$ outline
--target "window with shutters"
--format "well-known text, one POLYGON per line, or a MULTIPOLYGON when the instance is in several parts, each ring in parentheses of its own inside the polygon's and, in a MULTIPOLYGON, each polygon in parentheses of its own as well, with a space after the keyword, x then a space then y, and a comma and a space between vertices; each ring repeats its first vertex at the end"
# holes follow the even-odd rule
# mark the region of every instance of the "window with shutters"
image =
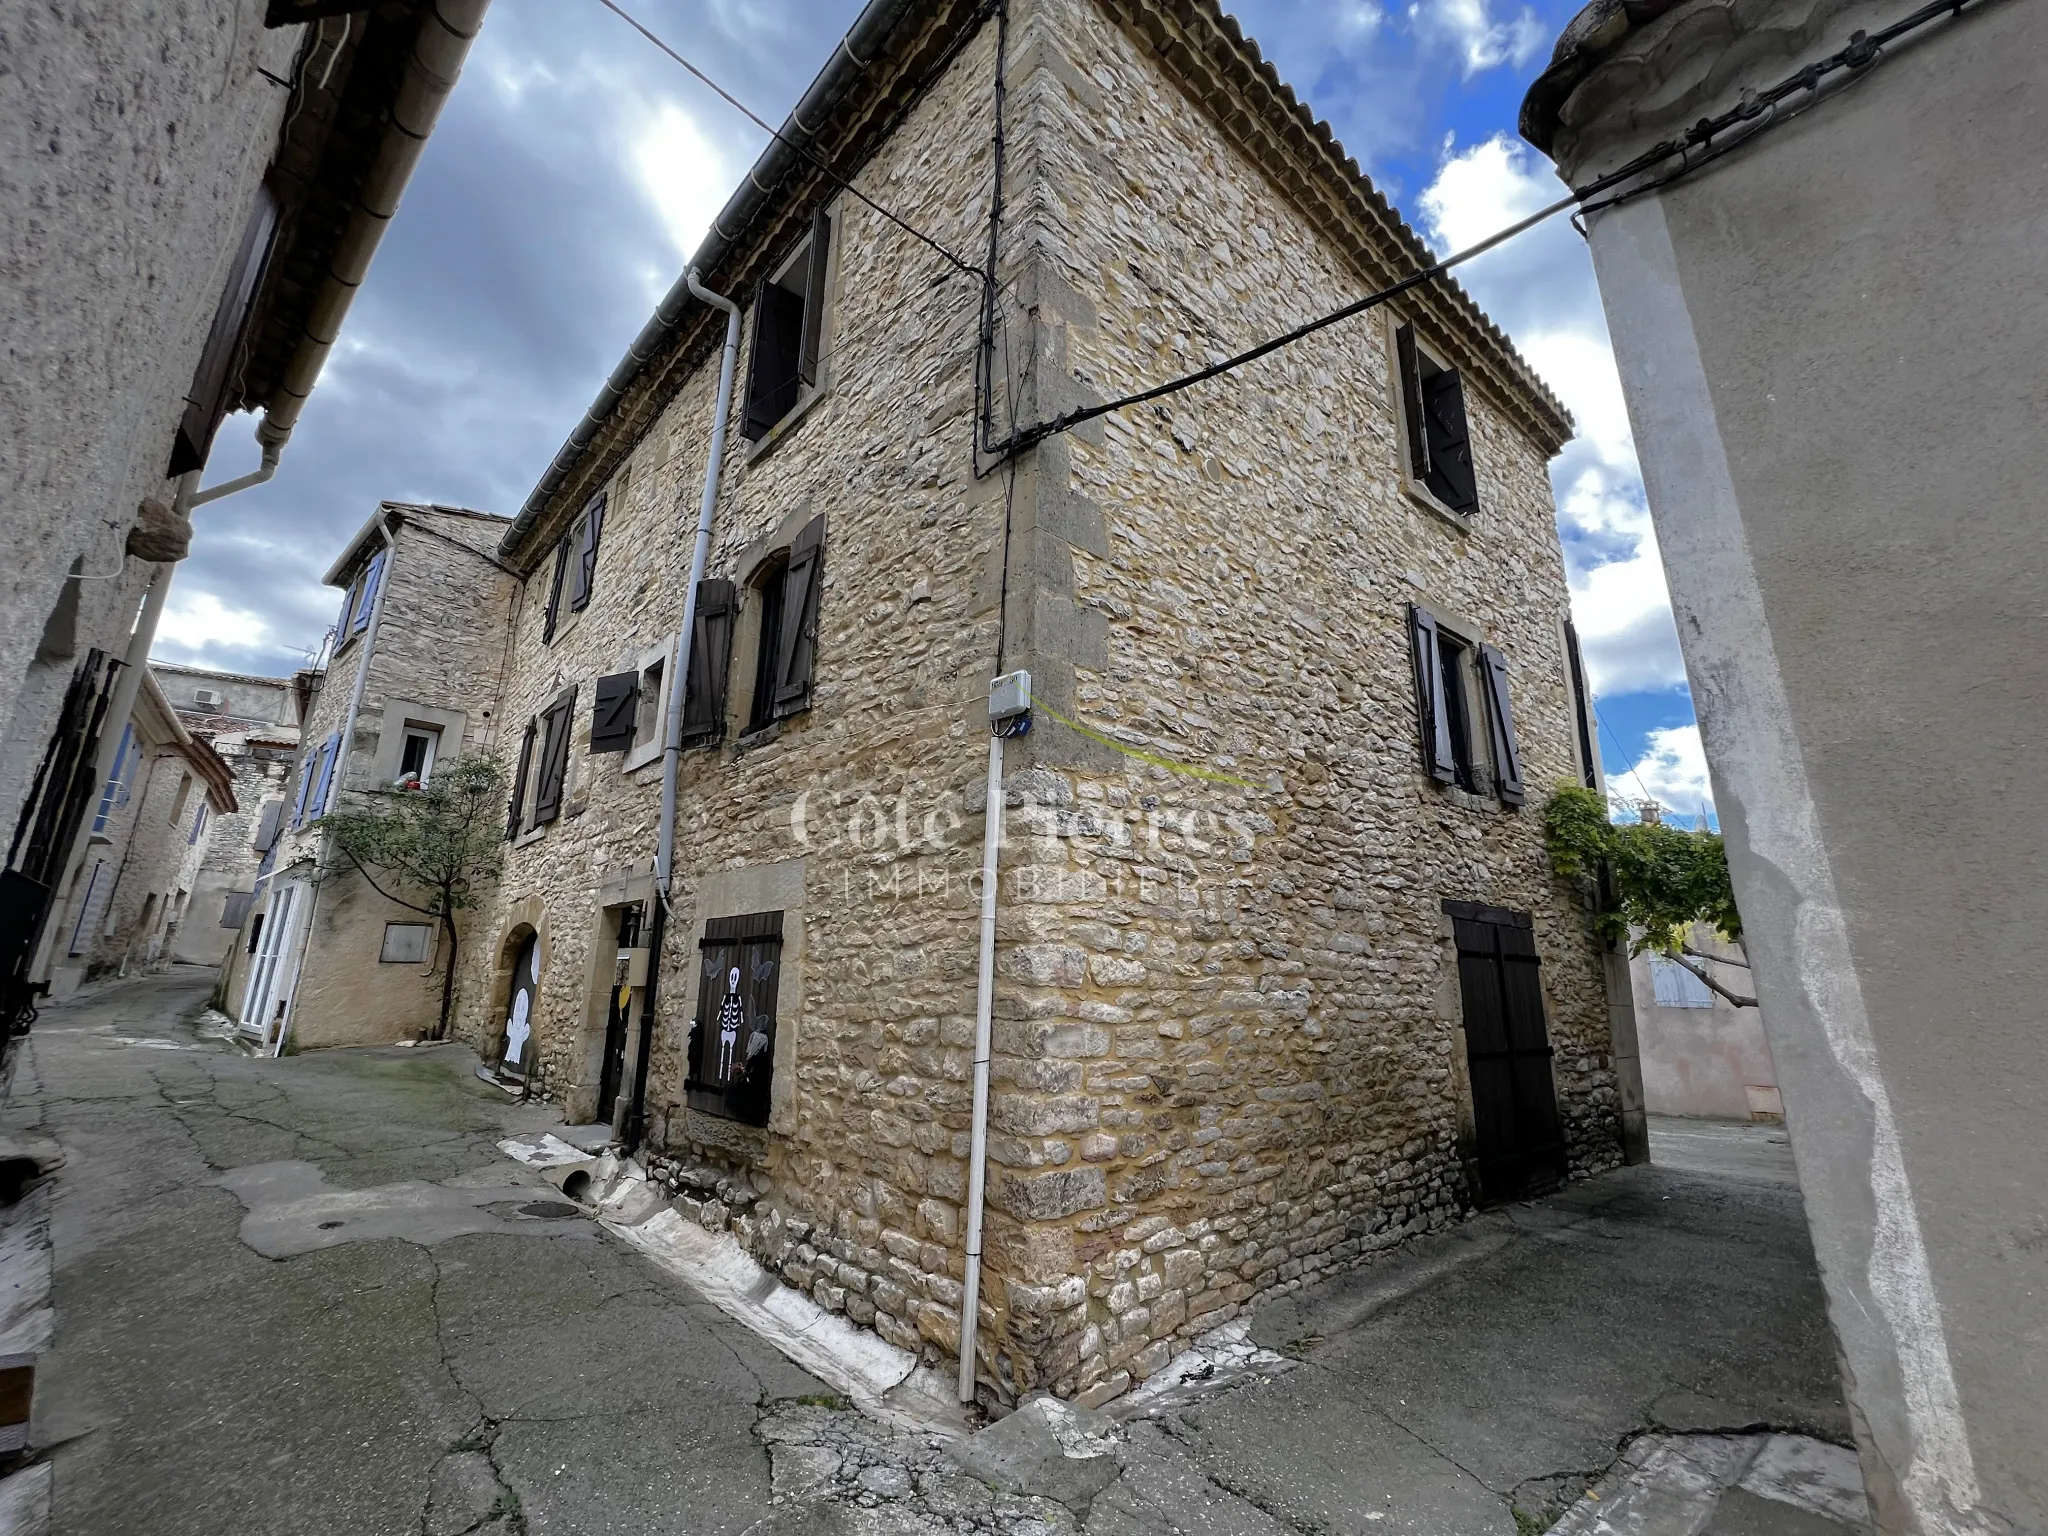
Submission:
POLYGON ((574 733, 576 689, 571 687, 558 696, 537 720, 539 745, 533 772, 533 802, 528 829, 542 827, 560 818, 567 788, 570 765, 570 745, 574 733))
POLYGON ((258 295, 279 224, 280 204, 268 183, 259 186, 255 202, 221 296, 186 399, 186 408, 175 433, 166 476, 174 478, 205 466, 218 425, 237 403, 258 295))
POLYGON ((1391 323, 1391 357, 1396 387, 1393 393, 1399 418, 1396 436, 1407 488, 1427 504, 1461 521, 1477 510, 1478 497, 1463 383, 1459 372, 1432 353, 1410 324, 1397 321, 1391 323))
POLYGON ((757 285, 751 312, 752 337, 744 399, 742 434, 760 448, 778 428, 796 419, 823 391, 825 381, 823 348, 831 251, 832 219, 822 207, 814 215, 810 237, 757 285))
POLYGON ((347 589, 335 639, 335 649, 338 653, 368 629, 386 565, 387 551, 380 549, 361 567, 347 589))
POLYGON ((781 970, 783 913, 778 911, 709 920, 699 941, 700 969, 697 1007, 689 1044, 686 1092, 691 1109, 760 1126, 767 1122, 771 1105, 777 1001, 781 970))
POLYGON ((524 729, 515 769, 512 789, 508 807, 506 835, 508 841, 517 837, 523 829, 526 812, 528 791, 533 775, 540 725, 537 717, 528 721, 524 729))
POLYGON ((599 557, 608 497, 602 492, 589 501, 555 545, 550 577, 549 594, 543 617, 542 638, 545 644, 553 641, 566 617, 587 608, 595 591, 599 557))
POLYGON ((770 555, 750 583, 742 636, 751 657, 749 691, 744 702, 745 731, 756 732, 810 707, 816 666, 817 637, 826 548, 826 519, 818 516, 801 528, 788 549, 770 555))
POLYGON ((1420 750, 1424 772, 1438 784, 1474 795, 1492 795, 1508 806, 1523 804, 1525 797, 1520 749, 1514 726, 1506 656, 1496 646, 1474 639, 1471 627, 1459 620, 1455 628, 1438 612, 1420 605, 1409 605, 1409 637, 1414 674, 1420 750))
POLYGON ((632 724, 632 733, 623 766, 629 772, 661 759, 665 744, 668 706, 668 677, 673 648, 672 640, 642 651, 636 659, 637 678, 636 701, 632 724))

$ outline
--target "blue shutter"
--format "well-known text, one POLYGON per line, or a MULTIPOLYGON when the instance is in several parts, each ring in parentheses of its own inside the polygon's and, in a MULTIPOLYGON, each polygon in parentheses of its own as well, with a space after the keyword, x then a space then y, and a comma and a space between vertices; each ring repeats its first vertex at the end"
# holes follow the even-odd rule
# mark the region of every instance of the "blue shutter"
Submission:
POLYGON ((299 783, 292 816, 292 824, 294 828, 303 825, 310 789, 317 771, 316 764, 320 752, 302 750, 299 783))
POLYGON ((340 740, 339 732, 328 737, 321 750, 321 760, 319 780, 310 809, 313 816, 317 817, 325 814, 331 808, 335 787, 335 770, 340 740))
POLYGON ((208 803, 203 797, 188 836, 188 846, 195 845, 206 824, 209 807, 208 803))
POLYGON ((133 729, 131 724, 124 726, 114 764, 99 804, 92 827, 93 832, 103 831, 112 811, 119 802, 117 798, 122 786, 133 729))
POLYGON ((386 558, 385 552, 380 550, 371 560, 366 568, 362 581, 362 590, 349 623, 349 634, 359 633, 368 627, 374 607, 386 558))

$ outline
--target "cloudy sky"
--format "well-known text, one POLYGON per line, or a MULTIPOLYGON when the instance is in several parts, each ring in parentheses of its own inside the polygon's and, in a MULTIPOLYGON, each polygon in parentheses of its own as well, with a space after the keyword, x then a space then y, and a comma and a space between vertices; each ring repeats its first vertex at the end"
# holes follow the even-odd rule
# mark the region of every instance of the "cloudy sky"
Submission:
MULTIPOLYGON (((513 512, 767 138, 593 0, 498 0, 274 483, 201 510, 193 555, 180 569, 158 641, 159 657, 242 671, 286 673, 318 649, 339 600, 318 578, 379 498, 429 500, 513 512)), ((1580 0, 1414 0, 1237 0, 1228 8, 1438 251, 1460 248, 1557 196, 1552 170, 1513 134, 1520 97, 1580 0)), ((1463 270, 1464 281, 1571 408, 1582 432, 1551 470, 1578 621, 1597 695, 1610 788, 1693 814, 1707 801, 1704 766, 1601 310, 1582 242, 1568 224, 1556 220, 1463 270)), ((856 14, 861 0, 627 0, 634 11, 764 116, 780 121, 856 14)), ((255 465, 248 420, 223 427, 209 481, 255 465)))

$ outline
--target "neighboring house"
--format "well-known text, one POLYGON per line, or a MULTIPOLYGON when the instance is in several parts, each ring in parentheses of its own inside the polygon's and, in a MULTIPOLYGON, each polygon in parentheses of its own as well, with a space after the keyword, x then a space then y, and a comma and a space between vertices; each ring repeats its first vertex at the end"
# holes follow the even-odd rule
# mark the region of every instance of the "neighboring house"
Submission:
POLYGON ((262 854, 276 828, 286 786, 295 766, 299 738, 294 716, 294 692, 288 679, 258 677, 153 661, 150 668, 190 734, 211 746, 232 773, 239 810, 214 822, 205 854, 194 880, 188 918, 180 930, 172 959, 187 963, 221 965, 228 957, 253 903, 262 854))
MULTIPOLYGON (((778 146, 751 173, 695 265, 745 306, 745 358, 686 684, 673 905, 658 963, 647 955, 669 692, 725 317, 681 291, 652 322, 497 546, 520 577, 496 744, 515 782, 505 874, 465 947, 462 1028, 505 1082, 626 1128, 664 1174, 723 1192, 699 1209, 790 1283, 933 1361, 960 1350, 991 679, 1029 671, 1031 732, 1007 742, 1011 827, 999 877, 980 1392, 1113 1396, 1253 1299, 1488 1203, 1617 1164, 1643 1137, 1625 968, 1543 854, 1539 804, 1558 781, 1595 781, 1546 466, 1572 429, 1563 410, 1461 289, 1446 281, 1163 404, 1114 415, 976 474, 977 291, 938 255, 778 146), (635 1070, 650 981, 657 996, 644 1094, 635 1070)), ((1023 423, 1188 369, 1425 266, 1425 247, 1208 0, 1022 0, 1011 9, 992 416, 1023 423)), ((871 5, 786 130, 953 251, 987 252, 997 24, 978 8, 920 0, 871 5)), ((331 962, 361 983, 364 936, 331 962)))
MULTIPOLYGON (((1631 968, 1645 1106, 1651 1114, 1737 1120, 1781 1121, 1784 1113, 1770 1051, 1758 1007, 1737 1005, 1676 960, 1651 951, 1633 957, 1631 968)), ((1699 954, 1686 957, 1738 998, 1751 995, 1752 982, 1743 952, 1705 925, 1696 925, 1687 942, 1699 954)))
POLYGON ((495 747, 494 704, 505 659, 508 613, 518 585, 493 555, 507 520, 465 509, 383 502, 324 578, 344 595, 325 674, 294 680, 304 709, 299 757, 270 842, 256 838, 261 885, 244 924, 239 989, 225 998, 244 1031, 273 1049, 390 1042, 421 1037, 439 1021, 441 946, 434 919, 401 903, 420 894, 389 886, 385 894, 331 857, 318 819, 351 797, 389 791, 401 780, 427 781, 438 761, 495 747))
POLYGON ((123 734, 116 766, 92 812, 84 877, 57 918, 59 925, 51 992, 60 997, 101 976, 159 969, 174 959, 187 927, 218 920, 194 905, 200 873, 221 820, 239 812, 231 770, 207 743, 189 734, 153 677, 145 677, 123 734))
POLYGON ((2048 807, 2033 793, 2044 772, 2048 351, 2048 10, 2037 4, 1771 0, 1615 6, 1603 0, 1575 20, 1524 106, 1523 131, 1579 187, 1669 142, 1622 202, 1584 220, 1726 835, 1729 861, 1879 1532, 2048 1531, 2047 1103, 2048 807))
POLYGON ((5 87, 0 99, 0 345, 0 482, 9 488, 6 559, 0 559, 0 827, 11 833, 0 883, 0 1027, 20 1021, 63 960, 55 920, 87 877, 86 827, 135 695, 176 564, 189 550, 192 507, 253 482, 200 487, 218 429, 232 411, 261 411, 262 479, 276 466, 483 15, 487 0, 437 0, 433 5, 345 5, 326 0, 222 0, 141 11, 116 0, 45 0, 7 9, 5 87))

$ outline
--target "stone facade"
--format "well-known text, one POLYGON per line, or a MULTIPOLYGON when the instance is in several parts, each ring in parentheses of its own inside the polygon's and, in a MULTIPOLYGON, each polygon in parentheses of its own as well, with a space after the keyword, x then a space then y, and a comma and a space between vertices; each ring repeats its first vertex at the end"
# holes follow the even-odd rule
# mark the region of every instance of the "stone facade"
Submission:
MULTIPOLYGON (((1447 898, 1513 909, 1532 918, 1570 1172, 1583 1176, 1620 1160, 1631 1041, 1616 1047, 1604 952, 1574 894, 1547 871, 1536 808, 1552 783, 1581 777, 1565 649, 1566 587, 1544 467, 1570 423, 1480 314, 1448 284, 1419 294, 1403 315, 1466 380, 1480 503, 1463 517, 1431 502, 1404 474, 1385 317, 1368 315, 1172 400, 1105 418, 981 475, 974 452, 975 290, 858 202, 835 198, 819 380, 769 433, 728 453, 709 571, 739 588, 724 739, 686 752, 647 1104, 654 1171, 700 1221, 730 1230, 788 1282, 933 1361, 958 1352, 989 678, 1028 667, 1036 706, 1031 734, 1011 743, 1001 884, 980 1376, 993 1403, 1038 1387, 1103 1401, 1251 1302, 1455 1216, 1475 1199, 1472 1108, 1447 898), (1408 605, 1422 603, 1506 655, 1530 806, 1438 786, 1422 771, 1408 605), (684 1083, 707 922, 781 913, 772 1103, 760 1129, 690 1107, 684 1083), (749 731, 764 573, 817 516, 827 522, 810 707, 749 731)), ((1175 374, 1336 306, 1422 259, 1418 244, 1208 7, 1035 0, 1012 11, 996 419, 1026 421, 1175 374)), ((620 911, 646 900, 659 811, 660 757, 589 753, 592 684, 672 647, 717 373, 700 345, 668 394, 633 398, 504 557, 524 571, 499 739, 512 762, 526 723, 574 686, 576 727, 560 819, 521 832, 463 971, 462 1032, 489 1056, 502 1048, 514 954, 539 941, 529 1086, 584 1119, 598 1107, 620 911), (592 602, 544 636, 554 543, 599 490, 607 503, 592 602)), ((970 38, 867 161, 862 184, 953 250, 985 249, 994 26, 970 38)), ((712 283, 743 295, 808 225, 808 212, 712 283)))
POLYGON ((317 816, 345 799, 388 788, 399 778, 408 730, 432 736, 436 762, 495 748, 494 703, 505 658, 507 609, 517 586, 490 554, 504 528, 503 518, 457 508, 384 502, 330 570, 326 582, 348 594, 324 672, 300 723, 301 746, 270 875, 251 918, 277 909, 280 888, 290 887, 294 907, 272 975, 260 998, 249 986, 227 999, 245 1029, 274 1037, 279 1004, 292 1049, 388 1042, 425 1036, 438 1024, 444 944, 432 918, 380 893, 358 874, 330 862, 317 816), (424 960, 387 959, 387 924, 429 924, 424 960), (364 572, 382 550, 380 593, 365 597, 364 572), (319 804, 324 752, 332 792, 319 804), (300 783, 313 785, 300 812, 300 783))

